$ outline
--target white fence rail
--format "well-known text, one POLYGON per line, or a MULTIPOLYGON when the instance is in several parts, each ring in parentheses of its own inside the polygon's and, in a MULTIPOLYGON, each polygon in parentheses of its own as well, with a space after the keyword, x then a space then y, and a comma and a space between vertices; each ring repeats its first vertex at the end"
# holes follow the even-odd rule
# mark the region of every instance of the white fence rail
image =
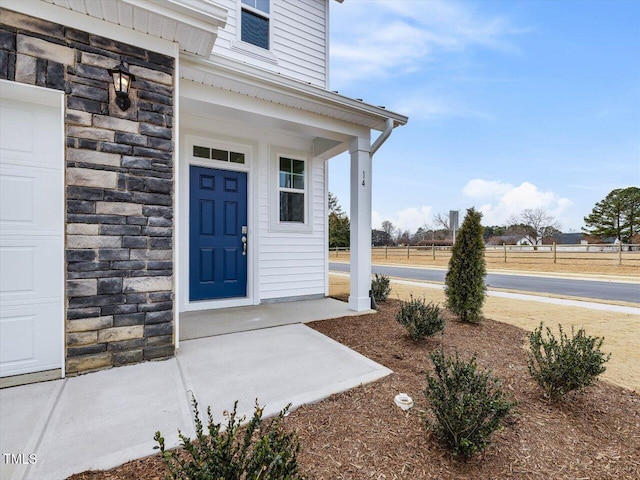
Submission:
MULTIPOLYGON (((547 245, 513 245, 485 246, 485 258, 495 260, 501 258, 504 263, 521 259, 527 259, 552 260, 554 264, 560 259, 599 261, 617 261, 618 265, 628 264, 640 266, 640 244, 553 244, 547 245)), ((434 260, 441 258, 448 258, 451 254, 452 246, 433 246, 394 246, 372 247, 372 257, 377 258, 384 258, 385 260, 403 258, 430 257, 434 260)), ((349 253, 350 249, 346 247, 336 247, 330 249, 330 258, 339 258, 349 253)))

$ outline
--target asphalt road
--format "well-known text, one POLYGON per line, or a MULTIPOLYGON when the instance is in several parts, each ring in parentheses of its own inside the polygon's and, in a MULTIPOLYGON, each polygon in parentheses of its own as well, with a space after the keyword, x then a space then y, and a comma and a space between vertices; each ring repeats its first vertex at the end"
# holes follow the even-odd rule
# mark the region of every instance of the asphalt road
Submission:
MULTIPOLYGON (((600 281, 544 277, 523 275, 488 273, 486 278, 487 286, 491 288, 506 289, 530 293, 546 293, 593 299, 597 299, 640 303, 640 284, 600 281)), ((372 265, 372 272, 405 279, 444 282, 446 272, 443 270, 397 266, 384 266, 372 265)), ((329 263, 330 270, 348 272, 350 264, 338 263, 329 263)))

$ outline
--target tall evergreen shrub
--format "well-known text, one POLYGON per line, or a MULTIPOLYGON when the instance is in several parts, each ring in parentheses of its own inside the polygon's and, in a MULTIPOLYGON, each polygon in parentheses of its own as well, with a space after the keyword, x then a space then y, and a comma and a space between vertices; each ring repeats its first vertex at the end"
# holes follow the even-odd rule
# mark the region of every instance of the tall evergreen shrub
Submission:
POLYGON ((445 283, 446 305, 462 322, 479 323, 481 319, 481 309, 484 301, 486 288, 485 284, 486 266, 484 251, 483 228, 481 224, 482 214, 474 209, 470 208, 458 232, 455 244, 454 244, 445 283))

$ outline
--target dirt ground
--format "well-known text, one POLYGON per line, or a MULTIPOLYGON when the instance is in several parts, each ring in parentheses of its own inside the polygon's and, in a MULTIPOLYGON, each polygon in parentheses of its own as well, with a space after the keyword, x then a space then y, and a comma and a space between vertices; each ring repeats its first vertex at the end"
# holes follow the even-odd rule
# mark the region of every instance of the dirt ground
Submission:
MULTIPOLYGON (((577 329, 584 328, 588 335, 604 337, 603 350, 613 354, 603 378, 613 383, 640 392, 640 315, 598 311, 583 308, 493 297, 488 296, 482 312, 486 318, 513 325, 532 332, 542 321, 557 333, 557 325, 561 324, 568 333, 572 327, 577 329)), ((402 285, 392 282, 392 292, 391 297, 406 300, 412 295, 425 298, 431 302, 444 304, 445 299, 443 289, 402 285)), ((330 274, 330 292, 332 296, 349 295, 349 280, 347 276, 330 274)))
MULTIPOLYGON (((287 418, 286 425, 301 437, 300 465, 309 479, 327 480, 342 479, 627 479, 640 479, 640 396, 636 393, 640 388, 640 315, 614 313, 521 300, 487 297, 483 311, 485 319, 480 326, 464 325, 449 317, 445 333, 421 343, 413 343, 394 319, 399 299, 406 299, 412 294, 437 303, 445 303, 442 288, 392 283, 392 298, 374 314, 316 322, 310 326, 393 370, 389 377, 298 409, 287 418), (516 413, 506 420, 504 429, 494 434, 492 445, 483 453, 467 462, 452 456, 425 427, 425 420, 433 419, 423 393, 426 384, 425 373, 431 371, 429 352, 440 348, 450 353, 457 350, 466 359, 476 353, 479 365, 492 369, 518 404, 516 413), (602 379, 582 393, 573 394, 558 404, 548 404, 528 374, 526 366, 526 334, 542 322, 556 330, 558 322, 566 329, 584 327, 588 334, 606 337, 603 349, 613 354, 602 379), (415 398, 416 406, 406 414, 393 405, 393 397, 402 391, 415 398)), ((166 470, 158 455, 123 464, 109 471, 87 472, 72 476, 70 480, 159 480, 165 478, 166 470)), ((553 265, 546 270, 538 264, 510 266, 517 270, 570 274, 616 275, 633 279, 640 278, 637 268, 590 266, 578 262, 565 266, 553 265)), ((349 290, 349 276, 330 274, 330 295, 346 298, 349 290)), ((447 267, 444 258, 438 266, 447 267)))
MULTIPOLYGON (((449 317, 444 333, 420 343, 412 342, 394 318, 399 306, 397 299, 380 305, 378 313, 317 322, 310 326, 393 370, 393 374, 379 381, 331 397, 314 405, 307 405, 291 413, 284 424, 299 435, 302 447, 299 459, 302 469, 309 479, 324 480, 357 479, 443 479, 636 479, 640 477, 640 395, 605 381, 598 381, 583 393, 573 394, 558 404, 548 404, 527 372, 524 329, 487 319, 478 326, 463 324, 449 317), (433 418, 423 392, 426 385, 425 374, 432 371, 429 353, 437 349, 469 358, 476 352, 479 365, 491 369, 517 404, 517 411, 505 420, 503 429, 492 436, 492 443, 484 453, 467 461, 454 457, 425 427, 425 421, 433 418), (405 413, 393 404, 393 397, 402 391, 415 399, 415 407, 405 413)), ((154 456, 125 464, 109 472, 88 472, 70 477, 74 480, 118 479, 155 480, 165 477, 162 462, 154 456)))

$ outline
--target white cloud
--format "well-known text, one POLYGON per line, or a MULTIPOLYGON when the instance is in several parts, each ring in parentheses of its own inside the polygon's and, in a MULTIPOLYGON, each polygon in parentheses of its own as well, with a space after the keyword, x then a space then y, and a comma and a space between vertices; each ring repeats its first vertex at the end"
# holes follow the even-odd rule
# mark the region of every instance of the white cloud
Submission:
POLYGON ((432 61, 440 52, 461 50, 476 45, 496 50, 515 50, 513 44, 508 40, 508 36, 524 32, 514 29, 503 16, 485 16, 478 14, 471 3, 448 1, 373 0, 367 1, 360 0, 332 6, 332 28, 335 33, 331 46, 333 87, 338 89, 357 81, 369 80, 373 77, 386 77, 402 75, 422 68, 426 62, 432 61))
POLYGON ((400 112, 408 116, 413 120, 419 119, 428 120, 436 118, 448 117, 467 118, 477 118, 486 120, 494 118, 489 114, 469 107, 469 103, 454 98, 449 94, 442 92, 437 93, 428 91, 419 90, 409 93, 405 93, 390 105, 392 110, 400 112))
POLYGON ((463 194, 468 197, 472 198, 483 199, 492 197, 498 194, 502 194, 506 193, 513 188, 510 184, 504 183, 500 181, 488 181, 481 179, 472 179, 463 187, 463 194))
POLYGON ((414 233, 419 227, 432 222, 433 210, 431 206, 422 206, 418 208, 413 207, 407 208, 390 215, 383 216, 379 212, 375 211, 372 212, 372 227, 379 229, 383 221, 391 221, 394 226, 402 230, 409 230, 414 233))
POLYGON ((516 215, 527 209, 544 208, 561 223, 565 223, 563 216, 574 203, 569 199, 561 196, 551 191, 542 191, 535 185, 526 181, 517 186, 497 180, 472 179, 463 187, 462 192, 467 198, 485 202, 478 208, 483 214, 483 225, 504 225, 511 216, 516 215))
POLYGON ((372 228, 375 229, 380 229, 382 222, 386 219, 382 217, 380 213, 374 210, 372 212, 372 228))

